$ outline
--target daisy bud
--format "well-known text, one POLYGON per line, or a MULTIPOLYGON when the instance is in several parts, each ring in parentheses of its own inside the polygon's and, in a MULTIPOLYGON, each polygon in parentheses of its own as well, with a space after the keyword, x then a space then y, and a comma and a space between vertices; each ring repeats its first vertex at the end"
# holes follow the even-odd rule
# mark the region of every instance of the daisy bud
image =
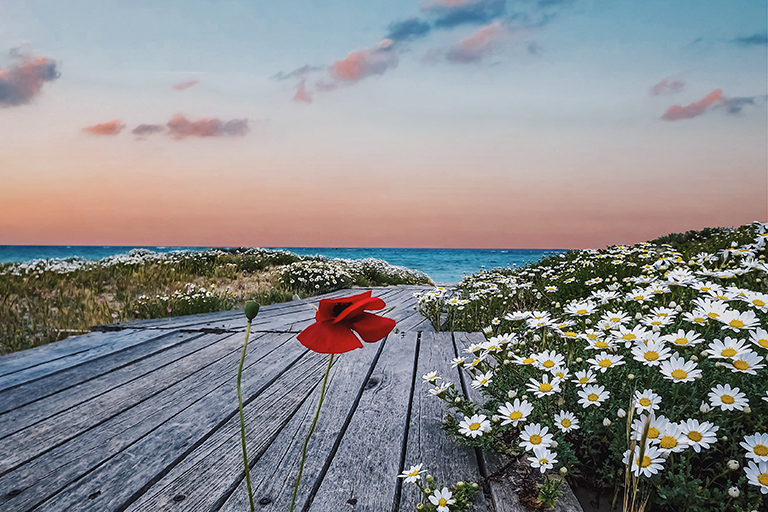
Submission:
POLYGON ((744 413, 747 414, 751 414, 751 408, 749 406, 745 406, 743 410, 744 413))
POLYGON ((671 301, 669 304, 669 307, 673 308, 677 306, 677 303, 675 301, 671 301))
POLYGON ((581 357, 577 357, 575 361, 577 362, 575 363, 581 363, 583 362, 583 358, 581 357))
POLYGON ((558 302, 557 302, 554 304, 554 308, 559 309, 561 308, 561 304, 558 302))
POLYGON ((455 485, 456 488, 460 488, 464 486, 465 485, 463 481, 458 481, 455 485))
POLYGON ((604 418, 603 423, 603 424, 605 427, 609 427, 611 425, 611 421, 607 418, 604 418))
POLYGON ((763 281, 762 280, 761 278, 756 278, 755 281, 759 283, 763 281))
POLYGON ((508 359, 504 359, 502 363, 502 364, 507 365, 511 364, 511 361, 508 359))
POLYGON ((733 486, 728 489, 728 493, 731 497, 736 498, 740 495, 740 492, 738 488, 734 486, 733 486))
POLYGON ((559 471, 562 476, 566 476, 568 472, 568 469, 565 467, 561 467, 559 471))
POLYGON ((720 362, 716 362, 715 365, 718 369, 719 368, 723 367, 722 363, 720 362))
POLYGON ((510 399, 514 399, 517 395, 517 391, 515 390, 509 390, 507 394, 510 399))
POLYGON ((698 361, 699 358, 695 355, 692 355, 690 358, 690 360, 695 362, 698 361))
POLYGON ((637 320, 641 320, 643 316, 639 311, 637 314, 636 312, 635 319, 637 320))
MULTIPOLYGON (((418 503, 416 506, 416 509, 419 510, 419 511, 424 509, 424 505, 422 503, 418 503)), ((430 494, 428 490, 424 490, 426 491, 425 494, 430 494)))
POLYGON ((700 356, 706 358, 708 357, 708 353, 706 351, 702 351, 701 353, 700 351, 700 356))
POLYGON ((497 415, 493 415, 491 419, 492 419, 493 422, 499 422, 501 419, 501 417, 497 415))
POLYGON ((476 489, 480 486, 478 484, 473 482, 472 485, 473 488, 476 489))
POLYGON ((645 304, 643 306, 642 304, 642 308, 643 310, 647 310, 649 309, 649 305, 645 304))
POLYGON ((434 480, 434 478, 433 476, 428 474, 426 477, 426 481, 430 484, 432 484, 434 480))
POLYGON ((461 403, 461 399, 460 397, 456 397, 454 400, 454 403, 458 403, 457 404, 461 403))
POLYGON ((533 336, 533 339, 536 343, 537 342, 541 340, 541 337, 537 334, 533 336))
POLYGON ((527 400, 528 399, 528 395, 522 395, 522 397, 520 397, 524 400, 527 400))
POLYGON ((726 442, 728 441, 728 436, 721 436, 721 441, 726 442))
POLYGON ((683 311, 683 308, 679 305, 675 307, 675 311, 678 312, 678 313, 683 311))
POLYGON ((630 380, 634 380, 635 376, 635 375, 630 373, 630 374, 627 375, 627 379, 630 380))
POLYGON ((553 450, 557 448, 558 444, 557 441, 553 440, 550 445, 550 446, 553 450))
POLYGON ((585 321, 586 326, 587 325, 591 325, 592 324, 592 320, 589 318, 588 317, 585 321))
POLYGON ((622 418, 626 417, 626 411, 623 409, 621 408, 617 410, 617 417, 622 418))
POLYGON ((711 409, 710 405, 706 402, 702 401, 701 405, 700 406, 700 412, 705 414, 710 412, 712 410, 711 409))

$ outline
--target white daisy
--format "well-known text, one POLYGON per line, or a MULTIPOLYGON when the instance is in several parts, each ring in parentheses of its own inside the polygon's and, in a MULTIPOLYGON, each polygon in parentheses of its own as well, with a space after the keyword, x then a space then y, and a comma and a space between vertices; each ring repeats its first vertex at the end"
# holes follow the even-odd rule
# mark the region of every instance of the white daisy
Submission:
POLYGON ((753 375, 757 374, 756 370, 763 369, 766 365, 761 363, 765 358, 750 350, 744 351, 733 357, 730 363, 730 370, 736 373, 745 373, 753 375))
POLYGON ((656 394, 652 389, 646 389, 641 392, 639 391, 635 391, 634 398, 634 404, 638 413, 647 412, 651 412, 658 409, 662 399, 660 395, 656 394))
POLYGON ((539 423, 526 425, 520 435, 520 446, 524 448, 525 450, 530 451, 537 447, 547 447, 551 446, 553 439, 553 435, 548 432, 548 427, 546 426, 542 427, 539 423))
POLYGON ((421 463, 416 466, 411 466, 409 470, 405 470, 398 476, 401 478, 405 478, 405 483, 414 483, 422 477, 419 475, 425 471, 421 470, 423 463, 421 463))
POLYGON ((728 384, 722 385, 718 384, 708 393, 709 400, 712 407, 719 407, 723 410, 736 410, 741 411, 749 404, 745 394, 740 392, 738 387, 733 388, 728 384))
POLYGON ((675 333, 668 334, 662 337, 666 341, 670 342, 679 347, 693 346, 699 344, 702 340, 701 335, 693 330, 685 331, 684 329, 680 329, 675 333))
POLYGON ((724 340, 714 339, 709 345, 706 351, 712 358, 731 358, 735 356, 746 349, 746 341, 727 337, 724 340))
POLYGON ((663 376, 667 379, 677 383, 684 382, 691 382, 697 377, 701 377, 702 371, 696 367, 695 361, 687 361, 681 357, 677 357, 673 356, 668 360, 660 362, 660 370, 663 376))
POLYGON ((584 408, 594 405, 599 407, 602 403, 610 397, 610 392, 601 385, 589 384, 577 392, 580 398, 578 402, 584 408))
POLYGON ((768 494, 768 463, 762 462, 756 463, 752 461, 749 461, 748 466, 743 467, 749 483, 760 488, 762 494, 768 494))
POLYGON ((688 447, 688 439, 682 431, 681 427, 677 423, 669 422, 665 426, 665 427, 661 432, 658 441, 658 446, 659 450, 662 454, 669 453, 678 453, 684 450, 688 447))
POLYGON ((750 341, 754 344, 764 349, 768 349, 768 332, 761 328, 758 328, 750 332, 750 341))
POLYGON ((659 340, 659 341, 644 343, 635 343, 631 350, 634 359, 642 363, 647 366, 657 366, 664 360, 668 359, 672 353, 670 349, 666 347, 663 341, 659 340))
POLYGON ((597 383, 596 374, 590 369, 586 370, 581 370, 576 372, 575 375, 576 378, 570 381, 580 386, 584 386, 588 384, 597 383))
POLYGON ((642 476, 649 477, 657 473, 663 469, 664 458, 659 450, 653 446, 647 445, 641 455, 641 446, 637 445, 634 450, 628 450, 624 453, 623 462, 625 465, 629 464, 631 459, 631 470, 637 477, 642 476))
POLYGON ((486 386, 491 382, 494 372, 490 371, 486 373, 479 372, 471 382, 471 386, 474 388, 488 387, 486 386))
POLYGON ((490 422, 485 415, 478 415, 476 414, 470 417, 465 416, 459 425, 459 433, 468 437, 474 438, 490 431, 491 427, 490 422))
POLYGON ((610 354, 604 351, 593 358, 587 360, 587 362, 591 364, 593 369, 597 371, 606 372, 608 368, 625 364, 624 358, 620 355, 610 354))
POLYGON ((443 487, 441 490, 435 489, 434 493, 431 495, 429 497, 430 502, 437 507, 437 512, 449 512, 449 507, 447 506, 455 503, 455 499, 453 499, 451 491, 447 487, 443 487))
POLYGON ((579 422, 573 413, 562 410, 554 416, 555 424, 559 430, 565 433, 579 428, 579 422))
POLYGON ((560 384, 560 379, 554 377, 551 382, 549 379, 549 374, 544 373, 540 382, 531 377, 527 385, 527 389, 535 393, 537 397, 542 398, 540 397, 552 395, 561 391, 560 384))
POLYGON ((722 323, 724 328, 738 332, 747 331, 760 325, 760 321, 754 312, 750 310, 743 312, 729 310, 717 319, 722 323))
POLYGON ((695 419, 689 419, 681 422, 680 425, 682 433, 687 437, 687 443, 698 454, 702 448, 708 449, 712 443, 715 443, 717 439, 716 433, 720 427, 709 422, 700 422, 695 419))
POLYGON ((548 448, 539 446, 533 449, 534 455, 533 457, 528 457, 532 467, 539 469, 541 473, 545 473, 547 469, 553 468, 555 463, 557 463, 556 453, 549 450, 548 448))
POLYGON ((744 437, 744 441, 739 444, 747 451, 745 456, 756 461, 768 462, 768 434, 764 433, 756 433, 753 435, 744 437))
POLYGON ((501 425, 506 425, 511 423, 513 426, 517 426, 519 422, 524 422, 533 409, 533 405, 525 400, 521 400, 516 398, 513 403, 507 402, 503 405, 499 407, 498 412, 501 416, 505 418, 501 425))
POLYGON ((548 370, 552 368, 562 366, 565 362, 565 357, 553 350, 551 351, 546 351, 533 355, 536 361, 534 364, 537 368, 548 370))

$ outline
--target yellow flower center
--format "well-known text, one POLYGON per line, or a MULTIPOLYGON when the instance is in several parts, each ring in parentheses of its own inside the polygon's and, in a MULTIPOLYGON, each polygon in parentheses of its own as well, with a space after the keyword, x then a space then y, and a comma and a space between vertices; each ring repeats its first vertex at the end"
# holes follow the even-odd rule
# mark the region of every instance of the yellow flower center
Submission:
POLYGON ((475 422, 469 425, 469 429, 473 431, 477 430, 481 427, 480 423, 475 422))
POLYGON ((642 295, 637 295, 633 298, 636 300, 640 301, 644 299, 645 297, 642 295))
POLYGON ((660 444, 660 446, 665 449, 671 449, 677 446, 677 441, 674 437, 670 436, 665 436, 661 439, 660 444))
POLYGON ((753 452, 757 455, 761 457, 763 457, 768 456, 768 447, 765 447, 767 446, 761 444, 757 444, 753 449, 753 452))
POLYGON ((676 344, 681 345, 687 345, 689 342, 690 341, 686 338, 677 338, 675 341, 676 344))
POLYGON ((540 465, 543 465, 541 466, 548 464, 548 460, 545 458, 543 458, 539 460, 540 465))
POLYGON ((704 323, 706 320, 706 318, 700 317, 695 317, 693 320, 694 322, 699 323, 704 323))
POLYGON ((723 357, 731 357, 737 354, 736 350, 732 348, 726 348, 720 352, 723 357))
POLYGON ((717 319, 720 315, 718 313, 712 312, 707 313, 707 315, 713 319, 717 319))
POLYGON ((687 437, 691 440, 695 442, 697 442, 701 441, 703 437, 699 432, 695 431, 692 431, 688 432, 687 437))
POLYGON ((602 367, 607 367, 611 366, 612 362, 608 359, 604 359, 599 362, 599 366, 602 367))
POLYGON ((658 326, 662 324, 662 322, 657 320, 655 320, 651 322, 651 325, 658 326))
POLYGON ((758 482, 762 485, 768 487, 768 473, 761 473, 758 477, 758 482))
POLYGON ((583 377, 579 379, 580 384, 584 384, 588 383, 589 379, 588 377, 583 377))
POLYGON ((686 378, 688 373, 681 369, 677 369, 673 371, 672 370, 671 375, 673 378, 681 380, 686 378))
POLYGON ((611 317, 609 320, 612 322, 618 322, 622 319, 618 317, 611 317))
POLYGON ((735 368, 739 370, 745 371, 749 369, 749 365, 747 361, 741 360, 737 360, 732 363, 735 368))
POLYGON ((445 507, 447 504, 447 500, 444 498, 440 498, 438 501, 438 505, 441 506, 445 507))
POLYGON ((640 405, 644 406, 642 407, 647 407, 651 405, 651 400, 648 398, 647 398, 644 397, 639 400, 640 405))
POLYGON ((567 428, 571 426, 571 421, 566 418, 561 420, 561 425, 565 428, 567 428))
POLYGON ((412 477, 418 475, 418 470, 414 470, 408 473, 409 478, 410 477, 412 477))
POLYGON ((636 339, 637 337, 635 334, 631 333, 627 333, 622 336, 622 339, 629 341, 636 339))
POLYGON ((573 338, 578 336, 577 333, 576 333, 572 331, 567 331, 566 333, 565 331, 565 336, 568 337, 573 338))
POLYGON ((764 338, 757 340, 757 342, 761 347, 768 348, 768 338, 764 338))
POLYGON ((539 389, 539 391, 544 392, 548 392, 552 390, 552 386, 548 383, 545 382, 545 383, 540 384, 539 389))
POLYGON ((591 402, 597 401, 599 397, 597 394, 593 393, 590 393, 587 398, 591 402))
POLYGON ((733 320, 729 322, 729 324, 730 326, 736 328, 740 328, 744 327, 744 323, 740 320, 733 320))
POLYGON ((542 437, 536 434, 530 436, 529 441, 532 444, 540 444, 542 441, 542 437))
POLYGON ((654 351, 648 351, 644 354, 644 358, 649 361, 654 361, 658 359, 659 357, 658 353, 654 351))
POLYGON ((523 360, 523 364, 530 364, 534 362, 534 359, 530 357, 527 358, 523 360))
POLYGON ((585 309, 580 309, 575 312, 579 315, 583 315, 587 314, 587 310, 585 309))
POLYGON ((652 461, 650 457, 644 454, 642 462, 640 462, 639 457, 637 461, 640 467, 645 468, 651 465, 652 461))
POLYGON ((736 401, 735 400, 733 396, 727 394, 723 394, 720 398, 721 402, 727 404, 732 404, 736 401))
POLYGON ((658 437, 660 433, 658 429, 654 427, 650 427, 648 431, 647 438, 652 439, 654 439, 658 437))
POLYGON ((523 416, 522 412, 518 411, 514 411, 509 414, 509 418, 512 420, 517 420, 523 417, 523 416))
POLYGON ((755 305, 759 307, 762 307, 766 305, 767 304, 763 301, 759 299, 755 299, 751 302, 755 305))
POLYGON ((565 378, 564 377, 564 374, 561 372, 557 372, 559 373, 555 373, 555 376, 561 379, 565 378))
POLYGON ((547 368, 551 368, 555 366, 555 364, 552 360, 548 360, 543 363, 543 366, 547 368))
POLYGON ((606 348, 610 345, 607 342, 603 341, 597 341, 596 343, 595 341, 595 346, 599 348, 606 348))
POLYGON ((595 340, 597 338, 597 334, 591 333, 587 335, 587 338, 591 340, 595 340))

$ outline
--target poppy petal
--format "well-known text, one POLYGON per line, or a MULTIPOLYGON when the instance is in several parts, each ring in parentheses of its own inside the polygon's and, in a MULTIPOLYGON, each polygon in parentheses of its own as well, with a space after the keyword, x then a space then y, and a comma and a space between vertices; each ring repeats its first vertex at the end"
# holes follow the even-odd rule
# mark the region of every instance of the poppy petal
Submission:
POLYGON ((372 293, 370 290, 365 292, 348 297, 329 299, 320 299, 318 309, 316 315, 316 320, 321 322, 335 319, 334 310, 338 304, 350 304, 350 305, 363 300, 370 298, 372 293))
POLYGON ((353 334, 348 325, 341 325, 328 322, 316 322, 305 329, 296 337, 306 348, 319 353, 337 354, 347 352, 363 346, 359 339, 353 334))
POLYGON ((364 341, 369 342, 375 342, 385 337, 392 331, 396 324, 396 320, 382 317, 369 313, 363 313, 348 322, 351 328, 357 332, 364 341))
POLYGON ((351 321, 365 310, 379 310, 386 307, 386 303, 381 299, 377 297, 372 297, 356 302, 350 305, 342 311, 338 315, 334 320, 334 322, 351 321))

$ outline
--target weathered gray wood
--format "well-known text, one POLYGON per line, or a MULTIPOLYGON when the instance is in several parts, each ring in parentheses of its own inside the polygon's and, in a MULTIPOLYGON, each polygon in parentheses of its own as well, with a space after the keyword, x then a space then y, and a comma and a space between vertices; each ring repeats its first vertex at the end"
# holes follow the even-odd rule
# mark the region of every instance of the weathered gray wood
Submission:
MULTIPOLYGON (((382 346, 366 344, 363 348, 342 354, 334 365, 319 418, 307 449, 307 457, 296 503, 296 511, 301 511, 307 501, 311 490, 318 478, 334 446, 338 443, 340 434, 347 425, 347 419, 354 407, 356 399, 362 392, 368 381, 367 376, 373 369, 382 346)), ((251 471, 256 501, 262 503, 259 507, 260 512, 283 512, 289 508, 298 471, 302 447, 316 410, 319 393, 318 387, 311 397, 284 428, 266 452, 256 462, 251 471)), ((239 486, 221 508, 220 512, 240 512, 248 509, 247 492, 242 481, 239 486)))
POLYGON ((416 332, 387 337, 386 343, 372 375, 365 387, 357 407, 337 452, 323 478, 309 510, 320 512, 327 511, 362 510, 387 510, 393 507, 405 431, 408 424, 407 409, 411 393, 414 368, 416 341, 416 332))
MULTIPOLYGON (((146 486, 166 472, 200 445, 236 414, 237 405, 234 381, 235 373, 231 372, 226 376, 224 385, 217 388, 217 392, 206 395, 134 443, 125 447, 100 465, 54 494, 36 510, 53 512, 63 510, 76 511, 81 510, 104 511, 120 509, 146 486)), ((244 375, 244 397, 246 402, 253 400, 267 389, 273 380, 287 370, 301 367, 290 363, 306 351, 301 347, 286 344, 281 345, 281 350, 265 354, 257 369, 252 364, 244 375)), ((301 378, 305 372, 296 370, 292 378, 301 378)))
MULTIPOLYGON (((82 382, 59 391, 28 405, 19 407, 4 414, 0 414, 0 439, 53 416, 73 408, 99 395, 103 395, 118 387, 140 378, 154 378, 150 373, 160 368, 168 367, 185 357, 191 356, 196 359, 200 355, 208 360, 206 353, 196 354, 196 352, 216 344, 217 337, 199 335, 170 333, 162 338, 170 344, 162 344, 165 349, 144 358, 133 360, 133 364, 118 367, 95 378, 88 379, 89 374, 97 370, 101 362, 109 362, 110 356, 57 373, 53 377, 62 377, 75 383, 82 382)), ((161 379, 169 385, 174 383, 167 378, 161 379)), ((37 381, 39 387, 48 384, 37 381)), ((154 380, 159 381, 162 377, 155 376, 154 380)), ((139 347, 146 348, 148 344, 144 343, 139 347)))
MULTIPOLYGON (((127 413, 116 416, 23 465, 0 479, 0 488, 23 491, 13 498, 6 494, 0 494, 0 506, 9 511, 26 511, 35 504, 47 500, 61 489, 108 462, 115 456, 138 441, 151 438, 170 425, 193 424, 191 436, 204 436, 207 432, 204 426, 231 412, 231 405, 235 399, 234 376, 240 353, 236 351, 218 361, 209 365, 133 408, 127 413)), ((286 358, 297 349, 288 335, 268 335, 249 347, 243 381, 244 396, 251 396, 284 368, 286 358)))
MULTIPOLYGON (((428 393, 434 386, 423 380, 422 376, 434 370, 440 377, 437 384, 453 383, 460 390, 459 371, 449 365, 454 356, 454 347, 450 333, 422 333, 419 345, 419 353, 404 469, 423 463, 423 471, 434 476, 436 484, 450 487, 459 481, 480 483, 482 479, 474 449, 460 445, 447 437, 440 427, 448 409, 444 401, 428 393)), ((415 512, 417 503, 423 501, 419 488, 413 483, 403 483, 399 508, 403 512, 415 512)), ((474 502, 477 512, 486 512, 485 498, 481 490, 476 497, 474 502)))

